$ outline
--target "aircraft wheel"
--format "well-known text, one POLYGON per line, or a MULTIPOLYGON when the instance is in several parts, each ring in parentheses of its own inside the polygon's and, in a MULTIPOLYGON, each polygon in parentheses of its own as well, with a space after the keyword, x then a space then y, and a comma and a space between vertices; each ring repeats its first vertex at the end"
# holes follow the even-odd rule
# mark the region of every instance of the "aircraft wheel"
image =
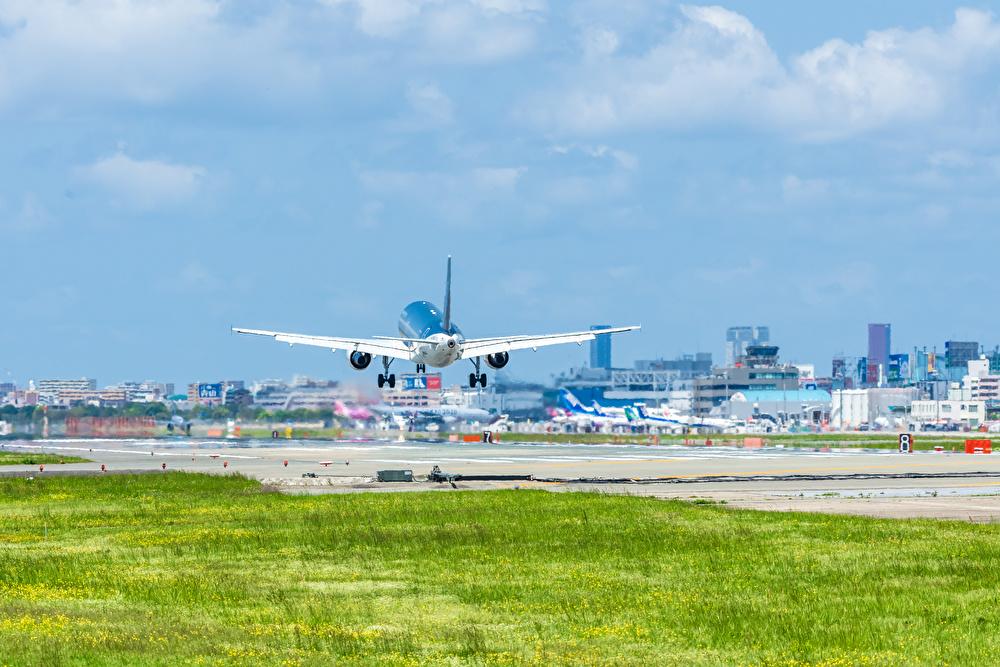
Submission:
POLYGON ((390 374, 388 377, 388 381, 387 381, 390 388, 394 388, 396 379, 394 374, 390 374))
POLYGON ((475 388, 477 381, 476 375, 473 372, 469 377, 470 388, 475 388))
POLYGON ((479 381, 482 388, 485 388, 487 385, 487 378, 486 374, 482 374, 480 377, 479 381))
POLYGON ((381 374, 379 374, 377 380, 378 384, 378 388, 382 389, 385 383, 385 377, 381 374))

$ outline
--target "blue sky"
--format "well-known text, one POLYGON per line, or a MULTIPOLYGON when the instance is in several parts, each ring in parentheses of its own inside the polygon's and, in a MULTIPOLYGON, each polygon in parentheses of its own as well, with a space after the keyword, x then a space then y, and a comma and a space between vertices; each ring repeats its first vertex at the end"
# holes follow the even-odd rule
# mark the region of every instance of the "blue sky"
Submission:
MULTIPOLYGON (((864 354, 867 322, 892 322, 894 352, 956 339, 1000 344, 992 289, 1000 177, 1000 23, 990 2, 967 6, 939 2, 823 3, 734 1, 720 6, 641 1, 548 3, 543 0, 297 0, 258 2, 98 0, 8 0, 0 5, 0 263, 5 279, 0 296, 0 363, 20 384, 41 377, 97 377, 99 382, 312 376, 373 381, 348 369, 344 356, 229 335, 230 325, 347 336, 392 335, 401 307, 416 298, 441 301, 445 255, 454 254, 454 315, 468 336, 567 331, 598 324, 643 324, 643 332, 615 338, 615 362, 708 350, 720 361, 728 325, 768 325, 784 357, 828 371, 833 353, 864 354)), ((587 347, 516 353, 509 368, 514 377, 536 380, 587 360, 587 347)), ((465 364, 445 376, 459 382, 465 364)))

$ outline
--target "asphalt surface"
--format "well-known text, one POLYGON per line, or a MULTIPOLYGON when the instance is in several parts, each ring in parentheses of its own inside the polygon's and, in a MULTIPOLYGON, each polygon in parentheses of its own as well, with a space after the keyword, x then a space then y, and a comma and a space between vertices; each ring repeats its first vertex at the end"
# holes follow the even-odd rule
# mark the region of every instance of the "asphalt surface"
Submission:
POLYGON ((182 470, 220 474, 238 472, 296 493, 507 488, 541 488, 555 491, 580 490, 714 500, 735 507, 849 513, 891 517, 932 517, 979 521, 1000 519, 1000 455, 968 455, 963 452, 821 451, 787 448, 745 449, 737 447, 548 444, 504 442, 497 444, 384 439, 367 441, 179 439, 140 440, 60 440, 4 443, 2 449, 83 456, 94 463, 35 466, 3 466, 4 475, 103 474, 118 472, 182 470), (377 470, 411 469, 418 483, 374 483, 377 470), (422 481, 436 464, 442 472, 464 476, 453 484, 422 481))

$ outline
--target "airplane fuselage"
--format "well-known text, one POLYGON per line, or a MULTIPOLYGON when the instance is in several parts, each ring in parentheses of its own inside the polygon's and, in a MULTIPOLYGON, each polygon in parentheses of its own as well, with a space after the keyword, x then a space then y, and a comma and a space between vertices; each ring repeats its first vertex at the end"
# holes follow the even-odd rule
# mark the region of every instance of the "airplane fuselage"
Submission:
POLYGON ((443 368, 452 365, 461 358, 461 343, 465 340, 459 328, 452 323, 447 332, 444 327, 442 314, 434 305, 426 301, 416 301, 405 307, 399 318, 398 329, 403 338, 421 341, 411 343, 411 361, 417 364, 423 364, 438 368, 443 368))

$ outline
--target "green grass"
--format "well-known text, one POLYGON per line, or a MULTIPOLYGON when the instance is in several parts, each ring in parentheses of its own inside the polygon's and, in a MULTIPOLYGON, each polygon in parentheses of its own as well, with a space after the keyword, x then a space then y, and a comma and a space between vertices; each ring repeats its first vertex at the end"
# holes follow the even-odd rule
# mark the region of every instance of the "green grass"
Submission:
POLYGON ((630 665, 993 665, 1000 659, 999 526, 727 510, 723 507, 625 496, 518 491, 283 496, 244 478, 171 473, 160 475, 0 480, 0 663, 10 665, 248 665, 265 664, 630 665))
POLYGON ((30 465, 70 463, 82 463, 91 462, 87 459, 74 456, 68 456, 40 453, 0 451, 0 466, 7 465, 30 465))

